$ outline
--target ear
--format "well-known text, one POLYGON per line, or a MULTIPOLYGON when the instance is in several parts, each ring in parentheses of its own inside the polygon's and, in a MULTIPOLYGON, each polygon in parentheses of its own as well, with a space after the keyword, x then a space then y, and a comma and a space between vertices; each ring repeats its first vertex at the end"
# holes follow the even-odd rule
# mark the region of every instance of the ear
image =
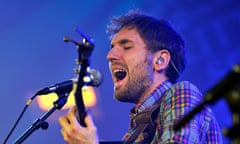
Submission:
POLYGON ((168 65, 170 62, 171 57, 169 51, 164 49, 162 50, 157 51, 154 55, 153 62, 153 70, 159 72, 161 72, 165 70, 168 66, 168 65))

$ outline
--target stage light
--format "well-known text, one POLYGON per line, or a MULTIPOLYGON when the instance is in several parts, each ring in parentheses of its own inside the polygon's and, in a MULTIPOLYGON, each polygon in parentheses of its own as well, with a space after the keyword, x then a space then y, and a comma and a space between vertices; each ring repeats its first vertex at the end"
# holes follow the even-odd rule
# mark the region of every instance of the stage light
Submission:
MULTIPOLYGON (((53 107, 53 103, 58 99, 58 95, 55 93, 51 93, 46 95, 41 95, 37 97, 37 102, 39 106, 42 110, 46 111, 53 107)), ((94 87, 86 86, 85 85, 82 89, 82 93, 83 99, 85 106, 86 107, 93 107, 96 103, 96 95, 94 89, 94 87)), ((76 85, 74 85, 72 90, 68 97, 68 99, 66 103, 62 109, 67 109, 75 105, 75 96, 74 96, 76 88, 76 85)))

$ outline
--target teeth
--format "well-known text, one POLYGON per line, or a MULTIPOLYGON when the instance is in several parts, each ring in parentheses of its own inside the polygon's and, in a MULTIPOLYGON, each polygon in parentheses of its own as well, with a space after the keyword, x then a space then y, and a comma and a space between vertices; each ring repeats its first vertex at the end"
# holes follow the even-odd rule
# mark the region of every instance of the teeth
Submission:
POLYGON ((123 72, 125 71, 121 69, 117 69, 112 71, 114 72, 112 73, 123 72))

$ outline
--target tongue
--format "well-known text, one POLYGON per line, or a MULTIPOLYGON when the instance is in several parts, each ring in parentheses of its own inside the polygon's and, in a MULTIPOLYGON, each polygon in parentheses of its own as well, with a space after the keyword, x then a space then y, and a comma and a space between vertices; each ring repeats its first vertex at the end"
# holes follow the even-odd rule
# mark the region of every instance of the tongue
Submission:
POLYGON ((115 73, 115 77, 116 76, 118 80, 121 80, 125 78, 126 74, 126 72, 122 71, 120 72, 115 73))

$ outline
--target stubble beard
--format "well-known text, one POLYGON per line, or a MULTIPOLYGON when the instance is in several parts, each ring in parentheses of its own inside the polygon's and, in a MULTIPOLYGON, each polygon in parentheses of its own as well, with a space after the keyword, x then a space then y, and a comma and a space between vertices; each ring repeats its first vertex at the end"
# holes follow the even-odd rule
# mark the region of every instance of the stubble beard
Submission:
POLYGON ((129 75, 127 75, 128 82, 125 85, 125 86, 118 89, 114 89, 114 98, 122 102, 136 103, 140 102, 139 101, 149 89, 151 85, 153 82, 153 73, 151 64, 150 60, 149 60, 146 58, 143 63, 141 63, 137 64, 133 70, 131 71, 129 75))

